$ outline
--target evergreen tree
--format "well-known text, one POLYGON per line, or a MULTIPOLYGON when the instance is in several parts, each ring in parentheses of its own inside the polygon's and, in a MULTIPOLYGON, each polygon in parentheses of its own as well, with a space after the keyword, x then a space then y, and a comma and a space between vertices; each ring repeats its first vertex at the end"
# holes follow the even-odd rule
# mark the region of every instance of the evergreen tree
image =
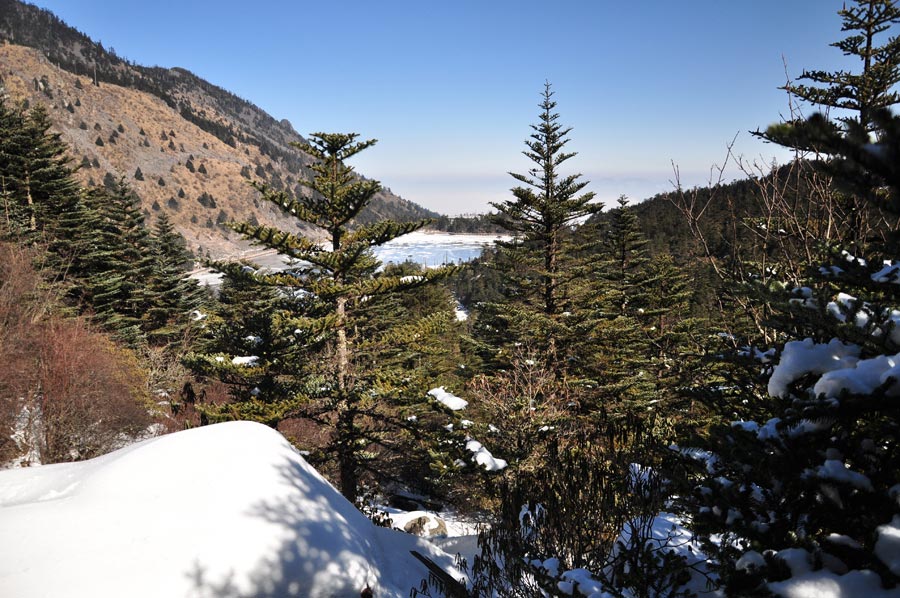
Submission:
MULTIPOLYGON (((885 588, 896 588, 900 575, 877 547, 900 514, 897 502, 900 414, 896 374, 892 368, 900 343, 896 330, 898 266, 882 258, 896 255, 890 245, 870 239, 865 255, 847 253, 844 247, 831 248, 831 262, 808 264, 809 277, 801 282, 771 289, 782 297, 770 322, 780 342, 772 352, 746 347, 747 356, 763 373, 764 390, 745 394, 747 403, 767 394, 772 417, 766 422, 743 421, 715 430, 708 447, 716 457, 707 461, 690 505, 695 528, 706 540, 716 533, 720 539, 710 544, 727 591, 762 592, 764 582, 784 580, 791 573, 778 551, 795 548, 792 559, 805 556, 810 566, 825 568, 839 575, 855 570, 874 570, 885 588)), ((858 112, 836 124, 819 114, 802 121, 771 127, 766 134, 793 149, 814 147, 827 155, 838 185, 849 198, 878 203, 886 210, 898 205, 900 119, 883 106, 897 100, 874 90, 900 68, 892 52, 882 51, 870 55, 861 78, 842 78, 813 99, 853 98, 846 106, 858 112)), ((898 20, 891 3, 859 1, 858 7, 841 11, 847 29, 858 29, 861 17, 868 23, 864 35, 847 39, 839 47, 872 47, 872 38, 898 20)), ((895 37, 885 47, 896 47, 895 37)))
POLYGON ((498 243, 496 263, 507 278, 505 285, 506 302, 486 307, 484 325, 489 328, 485 336, 491 344, 510 345, 528 342, 543 356, 544 363, 563 380, 567 361, 565 348, 570 330, 566 320, 571 312, 571 288, 581 272, 580 265, 570 257, 584 253, 573 245, 571 229, 579 220, 599 211, 602 206, 591 202, 595 194, 583 191, 588 182, 580 180, 581 174, 562 175, 560 165, 577 154, 564 151, 571 129, 559 125, 551 88, 548 82, 543 92, 538 125, 532 125, 533 132, 523 153, 536 165, 526 174, 509 173, 522 185, 512 189, 513 199, 492 205, 498 210, 494 221, 515 234, 513 241, 498 243))
POLYGON ((52 227, 58 218, 78 202, 78 188, 72 176, 71 158, 67 154, 67 148, 58 135, 50 131, 51 124, 45 108, 38 104, 26 114, 7 108, 0 102, 0 127, 7 133, 0 145, 0 177, 2 181, 2 189, 9 203, 5 206, 9 233, 22 240, 36 241, 53 235, 52 227))
POLYGON ((86 294, 95 318, 100 324, 131 344, 143 342, 145 336, 140 323, 149 303, 145 285, 152 275, 154 258, 148 231, 145 226, 138 198, 124 180, 120 179, 112 192, 97 188, 86 196, 87 208, 95 213, 96 227, 91 232, 90 251, 83 258, 86 294))
POLYGON ((147 332, 152 343, 156 344, 176 341, 183 336, 190 322, 190 313, 200 307, 205 299, 204 293, 195 280, 188 278, 186 272, 191 262, 191 258, 186 249, 184 239, 174 228, 171 222, 165 214, 161 214, 156 223, 150 237, 153 261, 149 279, 145 282, 148 305, 142 317, 142 326, 147 332))
POLYGON ((843 19, 842 31, 855 32, 830 45, 841 50, 845 55, 855 57, 862 62, 862 71, 857 74, 845 71, 828 72, 819 70, 804 71, 799 80, 809 80, 811 85, 797 84, 788 84, 785 89, 798 97, 819 106, 844 109, 851 111, 852 116, 840 118, 846 124, 854 122, 867 132, 876 130, 877 126, 873 121, 873 112, 900 102, 900 97, 894 88, 900 80, 900 40, 896 36, 889 38, 883 45, 878 45, 878 36, 900 21, 900 10, 894 0, 856 0, 856 6, 846 7, 837 12, 843 19))
MULTIPOLYGON (((403 316, 381 308, 384 296, 414 290, 447 275, 449 270, 430 270, 411 276, 381 272, 371 248, 428 224, 385 221, 354 227, 354 220, 380 189, 378 182, 359 178, 345 161, 374 144, 374 140, 358 142, 356 134, 315 133, 301 149, 316 160, 310 167, 314 178, 304 183, 312 192, 297 198, 260 184, 264 198, 307 225, 320 229, 328 239, 327 246, 273 228, 242 223, 234 227, 241 234, 294 260, 287 271, 274 274, 254 273, 247 282, 276 288, 290 301, 275 313, 276 337, 290 340, 292 352, 276 368, 289 386, 289 392, 253 403, 262 410, 260 417, 272 426, 285 419, 304 417, 321 427, 329 439, 319 454, 336 462, 339 489, 352 500, 357 498, 364 475, 377 466, 376 457, 383 459, 386 450, 413 446, 412 439, 424 433, 424 424, 417 418, 407 419, 415 405, 425 403, 425 388, 414 372, 397 371, 391 347, 417 340, 445 327, 449 319, 438 314, 412 321, 402 321, 403 316)), ((227 417, 231 406, 224 406, 220 413, 227 417)))
MULTIPOLYGON (((648 241, 641 231, 637 217, 625 198, 618 199, 619 206, 610 212, 605 219, 584 226, 578 234, 598 237, 599 241, 590 261, 589 273, 579 290, 583 297, 578 301, 587 307, 578 324, 579 353, 584 356, 579 361, 579 370, 592 398, 582 405, 582 410, 622 414, 653 409, 660 401, 658 386, 666 357, 660 354, 660 331, 657 325, 665 314, 674 319, 683 317, 686 310, 685 298, 671 295, 663 290, 674 291, 677 287, 677 278, 664 284, 647 251, 648 241)), ((670 268, 665 274, 675 275, 670 268)))
POLYGON ((214 266, 222 272, 223 279, 216 301, 209 306, 209 313, 204 315, 202 332, 196 343, 196 352, 185 355, 184 364, 201 379, 208 377, 224 382, 227 386, 231 402, 227 405, 198 405, 202 421, 246 420, 255 421, 274 427, 295 414, 302 404, 302 400, 292 400, 302 386, 304 365, 313 353, 312 339, 305 339, 299 335, 285 334, 285 320, 293 311, 302 311, 299 305, 308 298, 282 293, 277 287, 263 284, 255 277, 257 270, 246 264, 234 263, 218 263, 214 266))
MULTIPOLYGON (((900 79, 900 37, 887 35, 891 26, 900 22, 900 9, 893 0, 856 0, 855 5, 838 11, 843 20, 842 29, 853 33, 832 45, 847 55, 856 58, 862 63, 859 73, 844 71, 805 71, 800 78, 810 81, 811 85, 787 85, 786 90, 818 107, 842 109, 843 113, 835 122, 818 113, 806 120, 797 118, 789 122, 771 126, 764 132, 756 132, 762 138, 799 151, 810 151, 832 156, 825 164, 825 169, 835 178, 853 240, 853 245, 847 248, 854 252, 868 251, 866 245, 875 235, 880 243, 887 236, 895 249, 900 248, 900 239, 895 231, 869 231, 877 228, 886 216, 877 214, 883 205, 875 196, 878 186, 874 180, 852 182, 870 176, 872 170, 858 166, 872 162, 856 154, 851 161, 828 145, 836 139, 851 141, 859 153, 883 127, 874 121, 878 113, 900 102, 900 96, 895 88, 900 79)), ((854 151, 846 146, 843 151, 854 151)))

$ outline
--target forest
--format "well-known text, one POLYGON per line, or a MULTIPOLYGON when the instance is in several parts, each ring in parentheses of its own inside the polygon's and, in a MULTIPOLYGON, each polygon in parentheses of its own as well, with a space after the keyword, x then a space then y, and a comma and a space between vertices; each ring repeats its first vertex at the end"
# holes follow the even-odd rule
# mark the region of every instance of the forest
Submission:
POLYGON ((779 594, 779 584, 817 571, 822 578, 849 581, 856 572, 886 592, 900 592, 900 245, 900 94, 900 40, 893 33, 900 11, 891 0, 856 0, 839 12, 844 37, 832 45, 858 61, 858 72, 808 71, 784 88, 797 101, 814 107, 754 134, 793 151, 794 160, 776 167, 738 162, 745 179, 667 193, 639 204, 601 205, 573 165, 578 162, 551 83, 544 84, 524 148, 532 169, 511 175, 511 194, 487 215, 405 221, 358 218, 382 186, 357 174, 349 162, 377 143, 353 133, 313 133, 295 146, 309 175, 297 191, 253 179, 258 196, 318 235, 283 231, 236 215, 227 225, 246 239, 291 258, 285 270, 262 270, 249 261, 207 261, 224 279, 214 292, 187 276, 196 260, 163 211, 147 218, 125 176, 90 187, 75 182, 76 163, 40 105, 25 106, 0 95, 0 464, 18 467, 91 459, 143 438, 235 420, 258 422, 281 433, 351 502, 376 522, 385 515, 376 506, 397 495, 448 506, 486 522, 478 538, 480 556, 465 566, 470 584, 461 590, 438 577, 409 584, 418 596, 694 596, 698 590, 745 596, 779 594), (507 236, 470 264, 434 268, 377 262, 372 248, 427 226, 455 232, 504 232, 507 236), (702 562, 671 549, 678 537, 657 538, 652 523, 662 512, 678 518, 703 550, 702 562), (596 592, 567 581, 576 570, 588 570, 596 592))

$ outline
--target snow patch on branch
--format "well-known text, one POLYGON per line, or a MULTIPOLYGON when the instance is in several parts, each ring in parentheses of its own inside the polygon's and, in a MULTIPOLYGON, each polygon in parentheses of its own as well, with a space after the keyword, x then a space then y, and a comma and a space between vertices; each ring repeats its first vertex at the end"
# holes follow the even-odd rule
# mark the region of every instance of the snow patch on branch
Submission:
POLYGON ((445 387, 438 387, 430 390, 427 394, 433 397, 439 402, 454 411, 465 409, 468 405, 468 402, 460 398, 445 390, 445 387))
POLYGON ((770 396, 778 398, 786 398, 789 393, 789 385, 807 374, 824 374, 833 370, 843 369, 854 366, 859 361, 860 347, 844 343, 837 339, 832 339, 828 344, 817 344, 810 337, 802 341, 792 341, 787 343, 782 351, 780 362, 775 368, 768 383, 768 392, 770 396))

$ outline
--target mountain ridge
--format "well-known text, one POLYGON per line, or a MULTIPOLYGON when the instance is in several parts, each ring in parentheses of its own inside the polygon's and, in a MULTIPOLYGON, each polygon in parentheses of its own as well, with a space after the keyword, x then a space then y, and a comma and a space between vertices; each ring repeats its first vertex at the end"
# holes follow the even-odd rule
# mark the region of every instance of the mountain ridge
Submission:
MULTIPOLYGON (((180 67, 139 66, 119 57, 43 8, 15 0, 0 0, 0 86, 18 102, 46 104, 51 121, 71 150, 81 182, 99 184, 110 177, 122 176, 132 184, 151 222, 155 213, 166 212, 195 254, 216 258, 240 256, 249 246, 223 225, 232 219, 259 222, 294 232, 313 233, 259 199, 259 194, 246 183, 250 178, 296 195, 306 193, 299 181, 309 177, 310 157, 291 145, 305 141, 288 120, 277 120, 256 105, 180 67)), ((411 221, 438 215, 384 189, 360 219, 363 223, 385 218, 411 221)))

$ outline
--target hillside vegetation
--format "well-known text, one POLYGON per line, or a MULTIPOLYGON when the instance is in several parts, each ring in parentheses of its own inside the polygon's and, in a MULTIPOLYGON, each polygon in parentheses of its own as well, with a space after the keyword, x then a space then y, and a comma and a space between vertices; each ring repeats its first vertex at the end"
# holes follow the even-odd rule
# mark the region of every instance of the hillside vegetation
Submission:
MULTIPOLYGON (((141 200, 144 212, 151 220, 165 212, 198 257, 239 256, 248 246, 223 225, 234 220, 248 218, 278 226, 292 226, 277 209, 259 201, 258 193, 247 184, 250 179, 262 181, 293 194, 304 193, 298 183, 309 176, 310 158, 290 144, 305 141, 286 120, 278 121, 253 104, 180 68, 145 67, 128 62, 64 23, 49 12, 15 0, 1 0, 0 9, 0 83, 14 101, 45 105, 56 130, 60 132, 80 170, 77 175, 84 184, 104 184, 124 176, 141 200)), ((361 224, 387 218, 412 221, 437 215, 383 189, 359 217, 361 224)))

